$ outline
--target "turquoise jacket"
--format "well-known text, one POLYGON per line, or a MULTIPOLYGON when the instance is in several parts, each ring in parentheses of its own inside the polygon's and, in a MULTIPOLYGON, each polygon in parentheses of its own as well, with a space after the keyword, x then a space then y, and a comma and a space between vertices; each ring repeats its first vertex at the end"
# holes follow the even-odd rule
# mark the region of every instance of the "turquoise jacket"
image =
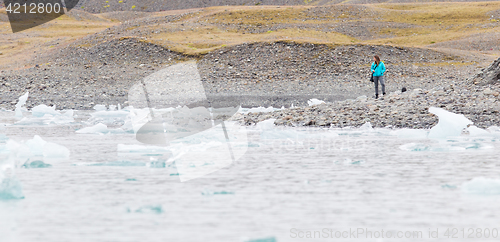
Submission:
POLYGON ((375 69, 376 65, 374 61, 371 66, 371 71, 373 72, 374 70, 374 76, 383 76, 386 70, 384 63, 381 61, 379 65, 375 69))

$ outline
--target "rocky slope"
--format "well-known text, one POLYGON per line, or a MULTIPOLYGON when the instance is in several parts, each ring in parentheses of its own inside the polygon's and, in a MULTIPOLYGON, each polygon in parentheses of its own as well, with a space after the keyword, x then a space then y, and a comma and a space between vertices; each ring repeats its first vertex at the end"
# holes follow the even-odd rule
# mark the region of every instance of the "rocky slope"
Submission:
POLYGON ((305 106, 309 98, 318 98, 328 101, 339 101, 364 95, 372 97, 374 89, 369 81, 369 67, 373 55, 379 54, 385 62, 388 69, 387 80, 387 92, 399 90, 403 87, 410 89, 420 88, 428 91, 437 86, 441 87, 470 76, 474 73, 476 66, 469 63, 462 63, 461 58, 426 49, 383 46, 355 45, 323 45, 287 42, 279 42, 246 44, 220 49, 203 56, 189 56, 177 53, 156 45, 132 38, 119 38, 89 47, 76 44, 60 52, 54 52, 55 57, 49 64, 22 70, 2 70, 0 89, 3 94, 0 98, 0 106, 11 110, 18 99, 25 91, 30 91, 29 107, 41 104, 56 105, 58 109, 89 109, 95 104, 118 104, 125 105, 128 97, 128 89, 143 78, 169 65, 179 62, 201 58, 198 62, 198 70, 209 92, 235 99, 244 106, 305 106))

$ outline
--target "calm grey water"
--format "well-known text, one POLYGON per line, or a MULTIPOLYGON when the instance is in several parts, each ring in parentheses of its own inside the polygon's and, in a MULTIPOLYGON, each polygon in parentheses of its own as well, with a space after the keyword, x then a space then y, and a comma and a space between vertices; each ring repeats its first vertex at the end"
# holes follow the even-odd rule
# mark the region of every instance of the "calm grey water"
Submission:
MULTIPOLYGON (((0 200, 0 242, 61 241, 308 241, 498 241, 500 237, 500 168, 499 164, 500 136, 462 137, 440 141, 399 136, 396 129, 323 129, 247 127, 248 150, 242 158, 227 167, 203 177, 185 182, 180 182, 176 166, 170 162, 159 168, 148 167, 139 163, 152 157, 134 157, 117 153, 118 144, 138 144, 131 133, 113 134, 76 134, 75 130, 81 128, 81 123, 55 126, 25 125, 12 125, 0 130, 7 137, 18 142, 30 139, 37 134, 47 141, 66 146, 71 152, 70 159, 54 162, 50 168, 28 169, 19 168, 15 171, 17 179, 21 182, 24 199, 0 200), (465 184, 478 177, 492 178, 488 182, 472 184, 470 190, 464 190, 465 184), (409 232, 421 231, 421 236, 406 238, 409 232), (439 239, 429 238, 436 229, 439 239), (394 238, 398 231, 404 238, 394 238), (387 238, 389 230, 394 237, 387 238), (352 234, 353 230, 364 233, 352 234)), ((0 123, 11 124, 15 121, 11 112, 1 112, 0 123)))

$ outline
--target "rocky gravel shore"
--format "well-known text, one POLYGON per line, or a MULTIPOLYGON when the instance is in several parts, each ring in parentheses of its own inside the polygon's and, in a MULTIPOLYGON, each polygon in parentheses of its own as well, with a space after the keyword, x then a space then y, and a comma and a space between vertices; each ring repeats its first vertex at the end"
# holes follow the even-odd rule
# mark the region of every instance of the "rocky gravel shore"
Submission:
POLYGON ((280 107, 295 107, 271 113, 251 113, 238 116, 234 119, 249 125, 274 117, 277 125, 335 127, 358 126, 370 121, 374 127, 399 127, 428 128, 434 125, 437 120, 435 116, 429 114, 428 108, 434 106, 465 115, 482 128, 500 124, 499 82, 490 80, 498 77, 497 61, 481 73, 477 72, 478 64, 467 62, 460 57, 427 49, 369 45, 329 45, 288 42, 254 43, 223 48, 201 56, 190 56, 178 53, 136 38, 117 38, 87 47, 81 43, 75 44, 60 52, 48 64, 22 70, 3 70, 0 81, 0 107, 12 110, 19 96, 29 91, 28 108, 41 104, 54 105, 59 109, 91 109, 95 104, 118 105, 127 106, 128 92, 133 85, 147 76, 173 64, 197 59, 197 65, 206 93, 232 98, 245 107, 269 106, 280 107), (387 66, 387 95, 377 101, 373 97, 373 85, 369 80, 369 66, 375 54, 380 55, 387 66), (306 101, 312 98, 323 99, 327 104, 308 107, 306 101), (402 86, 409 92, 400 93, 402 86), (489 81, 481 81, 488 76, 489 81))
POLYGON ((248 125, 252 125, 263 120, 275 119, 275 125, 298 126, 343 127, 358 127, 368 122, 374 127, 382 127, 428 129, 435 125, 439 119, 428 111, 430 107, 439 107, 454 113, 463 114, 481 128, 487 128, 493 126, 500 126, 500 76, 494 82, 489 81, 487 85, 477 85, 477 77, 490 76, 489 73, 497 73, 500 69, 500 58, 488 68, 484 69, 483 73, 478 74, 476 78, 442 87, 438 87, 428 90, 424 90, 419 88, 402 92, 396 91, 377 99, 361 96, 357 98, 331 103, 325 103, 308 107, 299 107, 286 109, 268 113, 250 113, 237 115, 232 119, 248 125))
POLYGON ((203 56, 190 56, 178 53, 140 39, 121 37, 86 47, 87 42, 100 38, 100 34, 73 44, 67 48, 53 54, 52 58, 45 58, 42 63, 49 63, 22 70, 1 70, 0 89, 3 94, 0 98, 0 107, 12 110, 18 97, 29 91, 28 108, 41 104, 54 105, 59 109, 91 109, 95 104, 118 105, 126 106, 128 91, 133 85, 147 76, 173 64, 190 60, 198 60, 198 69, 207 93, 233 98, 245 107, 266 106, 306 106, 309 99, 318 98, 331 102, 354 98, 364 95, 369 96, 373 95, 373 86, 369 81, 369 67, 373 55, 379 54, 385 62, 388 69, 387 76, 387 92, 397 91, 404 87, 411 89, 419 88, 429 90, 437 86, 441 87, 471 76, 475 73, 477 66, 458 57, 426 49, 383 46, 355 45, 340 45, 336 46, 288 42, 255 43, 223 48, 209 53, 203 56))

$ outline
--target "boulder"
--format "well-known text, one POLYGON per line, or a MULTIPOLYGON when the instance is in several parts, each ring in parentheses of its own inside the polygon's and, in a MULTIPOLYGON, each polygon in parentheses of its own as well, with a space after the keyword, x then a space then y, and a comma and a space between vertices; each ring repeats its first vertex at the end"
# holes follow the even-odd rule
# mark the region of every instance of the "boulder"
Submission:
POLYGON ((500 83, 500 58, 499 58, 491 64, 488 68, 484 69, 473 78, 473 83, 481 85, 495 84, 500 83))

